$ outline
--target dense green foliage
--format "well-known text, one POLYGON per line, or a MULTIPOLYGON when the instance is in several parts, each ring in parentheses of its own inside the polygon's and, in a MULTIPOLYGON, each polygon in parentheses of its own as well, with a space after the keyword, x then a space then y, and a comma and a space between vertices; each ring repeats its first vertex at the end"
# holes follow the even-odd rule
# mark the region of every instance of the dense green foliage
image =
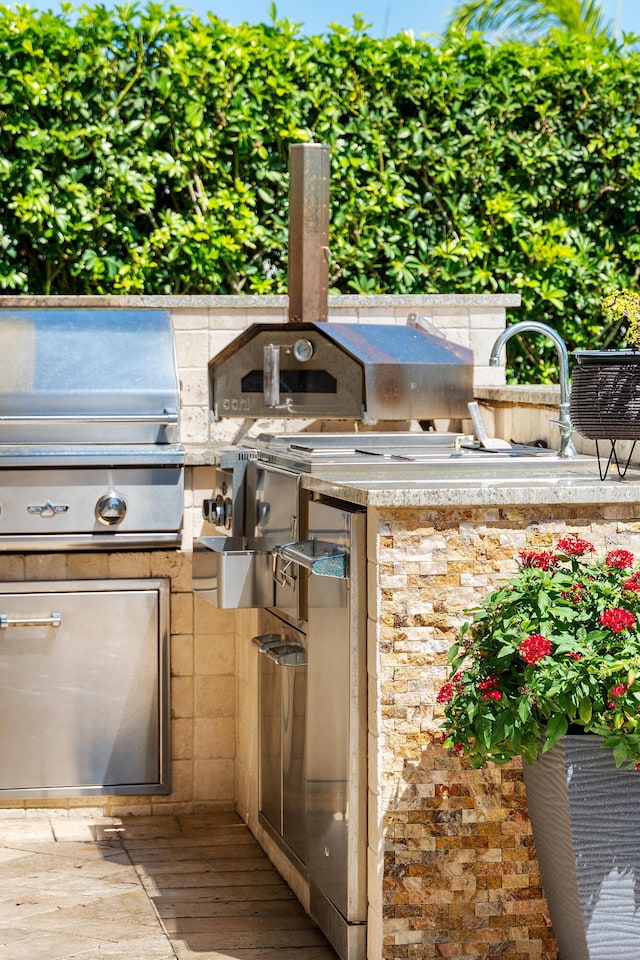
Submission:
MULTIPOLYGON (((285 291, 288 143, 315 139, 332 147, 332 290, 372 293, 522 292, 524 304, 517 317, 534 317, 558 328, 572 346, 597 346, 607 339, 598 305, 602 292, 636 283, 640 246, 636 225, 640 208, 640 56, 602 41, 550 38, 532 46, 453 36, 436 45, 405 36, 373 40, 356 20, 353 29, 336 27, 325 37, 303 37, 291 23, 234 27, 211 16, 208 23, 153 4, 141 12, 133 5, 109 11, 100 6, 54 16, 0 7, 0 290, 9 293, 273 293, 285 291)), ((539 344, 527 342, 517 363, 539 365, 539 344)))

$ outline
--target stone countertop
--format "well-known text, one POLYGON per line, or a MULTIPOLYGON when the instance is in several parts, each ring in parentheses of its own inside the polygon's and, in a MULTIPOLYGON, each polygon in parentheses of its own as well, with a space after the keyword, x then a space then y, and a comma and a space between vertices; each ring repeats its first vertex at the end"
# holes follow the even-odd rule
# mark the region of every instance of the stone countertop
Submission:
POLYGON ((229 448, 229 444, 222 445, 213 443, 207 444, 193 444, 185 443, 185 461, 187 466, 213 466, 217 465, 222 448, 229 448))
POLYGON ((620 479, 615 472, 605 481, 600 481, 597 459, 588 457, 579 457, 571 460, 533 463, 525 462, 465 465, 407 465, 364 469, 350 476, 345 469, 317 472, 312 475, 303 475, 301 483, 303 488, 366 507, 407 508, 448 506, 452 507, 513 505, 602 504, 638 503, 638 513, 640 517, 640 470, 629 470, 625 479, 620 479))
MULTIPOLYGON (((334 465, 319 468, 312 474, 302 474, 302 488, 367 507, 408 508, 438 506, 450 507, 550 504, 638 503, 640 517, 640 469, 630 469, 622 481, 613 469, 607 481, 600 481, 597 459, 583 456, 563 460, 543 455, 539 458, 487 459, 480 462, 463 462, 412 464, 401 463, 366 467, 334 465)), ((229 443, 186 446, 186 461, 188 466, 212 466, 217 464, 222 451, 232 449, 229 443)))

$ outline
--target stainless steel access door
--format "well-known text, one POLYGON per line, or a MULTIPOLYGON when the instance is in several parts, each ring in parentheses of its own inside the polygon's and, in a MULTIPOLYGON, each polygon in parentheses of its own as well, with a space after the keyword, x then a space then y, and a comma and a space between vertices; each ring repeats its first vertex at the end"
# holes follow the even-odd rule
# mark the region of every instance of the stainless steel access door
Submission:
POLYGON ((306 662, 306 638, 303 634, 275 616, 264 612, 260 620, 262 633, 252 641, 259 648, 260 766, 260 819, 291 859, 299 861, 298 866, 303 868, 306 861, 306 823, 305 780, 307 673, 306 662))
POLYGON ((169 589, 167 580, 125 580, 0 583, 0 798, 112 794, 168 793, 168 617, 169 589))
POLYGON ((343 960, 363 960, 366 955, 366 922, 367 912, 366 867, 367 832, 366 813, 367 780, 366 776, 367 722, 365 639, 366 615, 365 573, 365 517, 349 506, 313 502, 309 504, 309 537, 344 549, 348 555, 348 577, 308 576, 308 609, 307 788, 308 867, 311 884, 311 912, 343 960))

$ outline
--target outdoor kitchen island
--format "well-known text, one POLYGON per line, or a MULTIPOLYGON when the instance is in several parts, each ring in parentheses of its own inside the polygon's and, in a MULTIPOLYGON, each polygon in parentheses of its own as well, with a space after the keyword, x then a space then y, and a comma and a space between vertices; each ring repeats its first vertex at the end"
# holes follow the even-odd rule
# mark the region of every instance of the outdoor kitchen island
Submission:
MULTIPOLYGON (((556 959, 557 952, 540 883, 519 762, 476 771, 442 748, 436 697, 446 675, 447 654, 468 608, 515 568, 519 550, 550 547, 565 532, 587 537, 598 548, 620 546, 640 554, 640 475, 600 482, 596 460, 581 457, 567 461, 499 459, 474 464, 420 465, 394 464, 350 472, 348 467, 320 467, 312 474, 302 474, 300 482, 312 495, 361 506, 366 512, 368 728, 368 910, 367 954, 368 958, 492 957, 556 959)), ((256 654, 239 657, 239 739, 236 759, 238 808, 261 839, 265 838, 256 817, 256 654)), ((239 637, 240 647, 246 650, 246 638, 239 637)))

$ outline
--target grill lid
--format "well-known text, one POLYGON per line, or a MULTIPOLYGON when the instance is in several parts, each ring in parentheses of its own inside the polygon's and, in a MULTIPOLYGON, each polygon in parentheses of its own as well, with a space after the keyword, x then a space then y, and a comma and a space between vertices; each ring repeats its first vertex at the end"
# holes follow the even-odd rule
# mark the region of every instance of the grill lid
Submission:
POLYGON ((110 443, 170 443, 178 440, 179 391, 171 318, 167 311, 135 309, 52 309, 0 310, 0 435, 3 444, 110 443))
POLYGON ((467 403, 473 398, 473 352, 415 325, 338 324, 323 323, 256 324, 249 328, 209 362, 210 401, 214 418, 235 417, 258 418, 268 417, 289 418, 357 419, 369 423, 390 420, 468 417, 467 403))

